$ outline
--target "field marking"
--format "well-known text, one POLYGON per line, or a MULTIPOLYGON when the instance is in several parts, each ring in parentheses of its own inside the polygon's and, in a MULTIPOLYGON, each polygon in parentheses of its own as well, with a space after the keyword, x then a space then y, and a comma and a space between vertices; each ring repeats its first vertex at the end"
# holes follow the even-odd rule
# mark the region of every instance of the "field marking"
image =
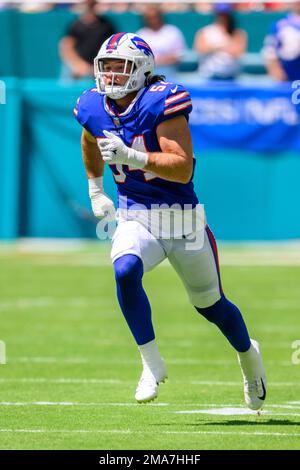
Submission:
MULTIPOLYGON (((137 403, 107 403, 105 402, 99 403, 85 402, 87 403, 79 402, 63 402, 41 401, 36 402, 0 402, 0 406, 14 406, 18 407, 19 406, 23 407, 32 406, 81 406, 86 407, 107 406, 133 407, 142 408, 141 404, 137 403)), ((170 405, 167 403, 150 403, 146 406, 157 407, 164 407, 170 405)))
MULTIPOLYGON (((257 415, 256 411, 251 410, 240 404, 180 404, 176 403, 172 404, 168 403, 150 403, 143 406, 146 407, 177 407, 181 406, 186 407, 206 407, 209 409, 200 409, 170 411, 171 413, 178 414, 200 414, 223 415, 233 416, 238 415, 257 415)), ((22 402, 4 402, 0 402, 0 407, 38 407, 42 406, 63 407, 134 407, 138 409, 144 408, 141 404, 135 403, 128 403, 90 402, 74 402, 64 401, 60 402, 50 401, 22 402)), ((274 408, 277 410, 289 408, 300 411, 299 407, 287 405, 267 405, 262 411, 262 415, 275 416, 291 416, 296 417, 300 416, 300 413, 274 411, 268 408, 274 408)))
POLYGON ((25 377, 27 378, 0 378, 0 383, 44 383, 49 384, 47 383, 60 384, 116 384, 121 384, 125 382, 117 379, 93 379, 61 378, 31 378, 25 377))
MULTIPOLYGON (((58 378, 36 377, 20 377, 16 378, 6 377, 8 378, 2 377, 0 379, 0 383, 37 383, 70 384, 90 384, 88 385, 97 384, 129 384, 137 382, 135 379, 129 380, 116 379, 104 378, 73 378, 62 377, 58 378)), ((211 381, 185 380, 185 383, 191 385, 223 386, 230 386, 239 387, 242 385, 242 381, 211 381)), ((267 384, 271 387, 293 387, 297 386, 300 387, 300 382, 271 382, 267 384)), ((171 380, 175 384, 182 383, 182 380, 171 380)), ((291 404, 300 404, 300 402, 288 402, 291 404)))
MULTIPOLYGON (((88 434, 93 434, 97 433, 104 434, 136 434, 140 435, 148 434, 153 435, 153 430, 149 431, 145 430, 117 429, 41 429, 26 429, 0 428, 0 433, 28 433, 45 434, 49 433, 53 434, 57 434, 61 433, 66 434, 75 434, 79 433, 88 434)), ((158 435, 203 435, 226 436, 238 436, 243 435, 247 436, 286 437, 299 437, 300 433, 284 433, 280 432, 248 431, 161 431, 156 429, 155 432, 158 435)))
MULTIPOLYGON (((186 383, 190 383, 192 385, 200 385, 219 386, 240 386, 242 382, 242 381, 238 382, 222 381, 200 381, 194 380, 192 381, 186 381, 186 383)), ((300 382, 268 382, 268 386, 271 387, 291 387, 300 386, 300 382)))
MULTIPOLYGON (((258 415, 257 411, 245 408, 233 407, 221 407, 219 408, 213 408, 201 410, 183 410, 172 412, 175 414, 203 414, 223 416, 249 415, 258 415)), ((280 412, 275 412, 271 410, 263 409, 261 412, 263 416, 267 415, 268 416, 288 416, 299 417, 300 413, 280 412)))
POLYGON ((219 408, 215 408, 200 410, 189 410, 184 411, 182 410, 173 412, 176 414, 201 414, 222 415, 257 415, 256 411, 245 408, 233 407, 221 407, 219 408))
POLYGON ((41 363, 57 363, 61 362, 62 363, 79 364, 83 364, 90 363, 89 359, 80 357, 76 358, 71 357, 63 358, 57 357, 43 356, 39 357, 39 356, 35 357, 35 356, 28 357, 24 356, 24 357, 20 356, 22 357, 8 357, 7 362, 20 362, 41 363))
MULTIPOLYGON (((40 356, 7 356, 7 362, 18 362, 41 363, 60 363, 58 362, 66 363, 83 364, 87 363, 92 364, 100 364, 125 366, 140 365, 140 361, 138 359, 114 360, 109 360, 101 361, 101 359, 95 360, 95 358, 79 357, 68 357, 66 358, 62 357, 40 356)), ((167 364, 178 365, 195 365, 195 366, 204 364, 220 366, 229 365, 234 365, 238 366, 238 362, 234 360, 218 360, 186 358, 187 359, 175 358, 171 358, 167 360, 167 364)), ((280 365, 286 367, 290 367, 295 366, 289 361, 283 361, 267 360, 266 363, 270 365, 280 365)), ((106 346, 112 344, 105 339, 102 343, 100 339, 97 343, 100 347, 102 345, 106 346)))
MULTIPOLYGON (((135 379, 130 380, 126 380, 105 378, 72 378, 62 377, 58 378, 36 377, 20 377, 16 378, 6 377, 8 378, 2 377, 0 379, 0 383, 37 383, 70 384, 90 384, 88 385, 96 384, 129 384, 137 382, 135 379)), ((242 385, 242 381, 210 381, 186 380, 185 383, 191 385, 223 386, 230 386, 239 387, 242 385)), ((270 382, 268 385, 271 387, 300 387, 300 382, 270 382)), ((182 380, 171 380, 175 384, 182 383, 182 380)), ((287 402, 291 404, 300 404, 300 402, 287 402)))
MULTIPOLYGON (((238 408, 247 409, 245 404, 237 403, 185 403, 180 405, 181 406, 187 406, 191 407, 192 406, 194 407, 198 406, 202 408, 206 408, 204 407, 211 408, 227 408, 225 407, 238 408)), ((270 404, 272 405, 267 404, 263 409, 264 410, 270 408, 274 408, 279 409, 281 408, 286 409, 299 410, 299 405, 291 406, 293 405, 279 404, 270 404)), ((174 406, 179 406, 179 405, 175 403, 174 406)))
POLYGON ((103 306, 103 299, 98 298, 82 297, 71 297, 63 298, 57 297, 51 296, 53 297, 27 297, 11 299, 6 299, 0 301, 0 311, 4 311, 12 308, 17 309, 45 308, 58 306, 71 307, 103 306))

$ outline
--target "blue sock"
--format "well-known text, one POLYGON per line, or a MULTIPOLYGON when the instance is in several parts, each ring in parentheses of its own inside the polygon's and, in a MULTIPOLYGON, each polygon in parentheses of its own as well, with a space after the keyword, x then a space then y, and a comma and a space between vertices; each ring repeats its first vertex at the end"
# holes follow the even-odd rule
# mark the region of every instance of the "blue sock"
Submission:
POLYGON ((114 267, 117 290, 117 296, 121 309, 129 327, 138 345, 142 345, 151 341, 155 338, 151 317, 151 308, 146 294, 142 286, 143 266, 141 259, 135 255, 127 254, 117 259, 114 263, 114 267))
POLYGON ((247 328, 239 309, 222 295, 221 299, 212 306, 204 308, 195 307, 197 311, 203 315, 208 320, 218 326, 218 327, 235 349, 239 352, 244 352, 248 350, 251 344, 247 328))

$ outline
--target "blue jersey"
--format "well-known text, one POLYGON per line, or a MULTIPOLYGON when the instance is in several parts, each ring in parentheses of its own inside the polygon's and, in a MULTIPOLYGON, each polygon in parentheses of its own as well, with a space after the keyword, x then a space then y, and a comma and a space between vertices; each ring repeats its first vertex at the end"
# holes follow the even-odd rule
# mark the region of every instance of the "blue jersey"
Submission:
POLYGON ((265 48, 266 57, 271 59, 276 57, 279 61, 287 76, 288 80, 292 81, 300 79, 300 15, 298 15, 291 13, 284 18, 276 22, 273 26, 270 35, 266 37, 265 48))
MULTIPOLYGON (((85 91, 78 100, 74 112, 79 123, 92 135, 97 139, 104 138, 103 130, 114 132, 123 140, 126 145, 141 151, 157 152, 161 151, 156 134, 156 129, 159 124, 182 114, 188 121, 188 116, 192 109, 190 94, 180 85, 160 81, 140 90, 125 112, 119 113, 114 101, 105 96, 99 94, 96 88, 85 91)), ((109 165, 113 173, 118 189, 118 206, 122 205, 122 201, 126 200, 128 208, 134 204, 142 204, 148 208, 158 205, 165 204, 171 205, 176 204, 183 208, 187 204, 194 207, 199 203, 193 187, 192 179, 186 184, 171 182, 156 176, 152 173, 142 170, 131 168, 127 165, 116 164, 118 165, 109 165)))

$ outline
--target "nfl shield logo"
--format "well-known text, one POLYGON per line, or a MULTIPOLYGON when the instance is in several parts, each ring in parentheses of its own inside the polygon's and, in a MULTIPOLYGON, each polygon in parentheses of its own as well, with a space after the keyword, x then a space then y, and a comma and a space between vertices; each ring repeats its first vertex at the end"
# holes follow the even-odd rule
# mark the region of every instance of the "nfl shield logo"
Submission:
POLYGON ((114 124, 116 127, 120 126, 120 121, 118 117, 114 117, 113 120, 114 124))

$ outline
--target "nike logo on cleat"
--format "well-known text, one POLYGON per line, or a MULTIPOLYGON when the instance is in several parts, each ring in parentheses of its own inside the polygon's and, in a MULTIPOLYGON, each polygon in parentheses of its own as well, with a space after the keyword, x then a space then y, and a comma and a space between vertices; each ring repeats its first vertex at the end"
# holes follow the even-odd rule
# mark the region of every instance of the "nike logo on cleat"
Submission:
POLYGON ((261 378, 261 382, 263 390, 263 394, 260 398, 260 396, 257 397, 261 400, 265 400, 266 395, 266 391, 264 383, 262 379, 261 378))

